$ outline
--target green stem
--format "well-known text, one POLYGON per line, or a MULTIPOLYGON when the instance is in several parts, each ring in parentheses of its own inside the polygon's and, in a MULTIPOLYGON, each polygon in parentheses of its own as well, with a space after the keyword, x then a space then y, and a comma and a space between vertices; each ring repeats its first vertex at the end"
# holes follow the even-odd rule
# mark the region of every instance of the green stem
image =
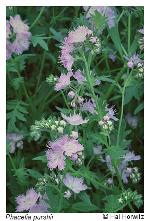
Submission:
MULTIPOLYGON (((33 103, 29 95, 28 94, 25 84, 24 80, 22 85, 24 92, 24 93, 28 102, 30 105, 32 113, 34 115, 33 113, 36 113, 36 108, 33 103)), ((17 71, 18 77, 21 77, 20 73, 21 72, 17 71)))
POLYGON ((102 116, 100 108, 98 103, 97 98, 94 91, 93 83, 91 77, 90 70, 89 66, 90 68, 90 64, 88 64, 84 54, 82 55, 85 66, 85 70, 87 78, 89 88, 93 97, 94 101, 95 101, 97 110, 101 120, 102 116))
POLYGON ((131 35, 131 15, 129 15, 128 18, 128 55, 130 51, 130 49, 131 35))
POLYGON ((89 168, 92 161, 95 157, 94 155, 93 155, 88 162, 86 167, 89 168))
POLYGON ((120 134, 122 122, 124 109, 124 100, 126 87, 131 76, 132 72, 132 70, 129 75, 129 71, 127 72, 128 76, 124 84, 124 86, 122 92, 122 96, 121 107, 121 111, 119 123, 118 132, 117 137, 117 141, 116 145, 118 148, 119 142, 120 134))
MULTIPOLYGON (((25 84, 24 80, 23 83, 24 84, 22 84, 25 96, 26 96, 26 100, 27 99, 29 103, 32 103, 28 94, 25 84)), ((18 72, 17 70, 17 74, 20 79, 21 77, 19 70, 18 72)))
POLYGON ((124 108, 124 103, 125 89, 125 85, 123 88, 122 95, 121 108, 121 112, 120 116, 119 125, 117 136, 117 142, 116 146, 118 147, 119 143, 120 133, 122 121, 124 108))
POLYGON ((118 24, 120 20, 124 14, 124 9, 117 20, 117 22, 118 24))
POLYGON ((65 102, 66 105, 69 111, 71 111, 66 98, 63 91, 61 91, 61 93, 65 102))
POLYGON ((62 201, 63 197, 62 191, 63 183, 61 181, 59 193, 60 193, 60 198, 59 199, 57 212, 59 213, 61 210, 62 201))
POLYGON ((30 27, 30 30, 33 28, 40 18, 44 11, 45 7, 46 6, 43 6, 40 11, 38 15, 35 19, 30 27))
POLYGON ((123 45, 121 44, 122 49, 125 55, 127 56, 128 54, 123 45))
POLYGON ((45 59, 46 53, 46 51, 44 51, 43 54, 41 64, 39 73, 36 87, 35 91, 35 95, 36 94, 39 88, 38 89, 41 78, 44 66, 45 59))

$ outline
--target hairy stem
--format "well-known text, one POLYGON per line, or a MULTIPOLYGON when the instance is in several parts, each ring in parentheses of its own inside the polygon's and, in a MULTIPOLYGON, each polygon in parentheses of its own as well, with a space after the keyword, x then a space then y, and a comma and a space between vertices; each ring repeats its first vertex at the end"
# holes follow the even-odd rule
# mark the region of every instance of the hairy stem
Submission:
POLYGON ((122 95, 121 108, 121 112, 119 122, 119 124, 117 136, 117 141, 116 145, 118 148, 119 142, 120 134, 122 122, 124 109, 124 103, 125 93, 127 85, 132 73, 132 70, 129 75, 129 71, 128 69, 127 74, 128 76, 126 80, 125 81, 122 91, 122 95))
POLYGON ((91 77, 90 68, 90 64, 88 64, 84 54, 82 55, 85 66, 85 70, 88 83, 89 88, 91 92, 93 98, 96 104, 96 106, 98 113, 100 117, 101 118, 102 118, 102 114, 97 100, 97 96, 96 96, 94 91, 93 82, 91 77))
POLYGON ((63 91, 61 91, 61 93, 63 97, 65 103, 69 111, 71 111, 66 98, 63 91))

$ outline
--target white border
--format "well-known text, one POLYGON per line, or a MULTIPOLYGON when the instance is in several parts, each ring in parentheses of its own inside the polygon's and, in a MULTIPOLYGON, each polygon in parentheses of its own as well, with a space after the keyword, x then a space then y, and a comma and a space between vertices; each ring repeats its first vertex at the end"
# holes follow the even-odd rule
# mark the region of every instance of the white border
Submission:
MULTIPOLYGON (((6 169, 5 146, 6 116, 5 112, 6 108, 6 79, 5 62, 6 52, 5 47, 6 43, 5 36, 6 31, 5 30, 6 6, 78 6, 82 5, 87 6, 91 5, 95 6, 99 5, 112 6, 145 6, 145 23, 144 27, 145 35, 145 91, 144 89, 145 95, 145 155, 144 153, 145 159, 145 172, 144 170, 145 178, 145 197, 144 201, 145 205, 145 220, 149 220, 149 212, 150 180, 149 162, 150 154, 149 136, 150 102, 150 69, 149 65, 150 55, 150 27, 149 23, 150 19, 150 9, 149 0, 109 0, 111 1, 105 0, 93 0, 95 1, 89 0, 78 0, 70 1, 66 0, 62 1, 58 0, 44 0, 40 1, 34 0, 1 0, 0 5, 0 51, 1 53, 0 60, 0 117, 0 160, 1 164, 0 169, 1 169, 0 173, 1 177, 0 198, 0 214, 5 218, 6 198, 6 169)), ((93 214, 93 220, 101 220, 93 214)), ((81 214, 81 219, 83 218, 88 219, 88 214, 84 216, 84 218, 81 214)), ((60 220, 67 220, 66 217, 63 219, 64 215, 59 215, 63 218, 60 220)), ((74 220, 78 217, 68 216, 74 220)))
POLYGON ((34 0, 27 0, 23 1, 19 0, 2 0, 3 4, 7 6, 82 6, 80 5, 85 6, 99 6, 97 5, 106 6, 141 6, 147 1, 145 0, 128 0, 130 1, 124 0, 88 0, 74 0, 70 1, 66 0, 61 1, 59 0, 44 0, 40 1, 34 0))

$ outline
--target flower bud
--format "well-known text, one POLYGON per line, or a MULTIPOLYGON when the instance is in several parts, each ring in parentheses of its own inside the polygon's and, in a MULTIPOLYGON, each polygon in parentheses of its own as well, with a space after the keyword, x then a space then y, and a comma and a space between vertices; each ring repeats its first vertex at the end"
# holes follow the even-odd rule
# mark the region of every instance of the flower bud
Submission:
POLYGON ((56 126, 55 125, 51 125, 51 129, 54 130, 56 129, 56 126))
POLYGON ((60 121, 55 121, 55 123, 58 127, 59 122, 60 121))
POLYGON ((74 131, 72 131, 71 136, 72 137, 75 139, 79 138, 78 137, 78 132, 74 131))
POLYGON ((72 91, 71 91, 68 93, 68 97, 72 99, 73 97, 74 99, 75 93, 72 91))
POLYGON ((58 127, 57 129, 59 133, 63 133, 64 128, 62 127, 58 127))
POLYGON ((134 64, 132 61, 129 61, 127 64, 128 68, 133 68, 134 64))
POLYGON ((66 122, 63 120, 61 120, 60 123, 61 126, 66 126, 66 122))

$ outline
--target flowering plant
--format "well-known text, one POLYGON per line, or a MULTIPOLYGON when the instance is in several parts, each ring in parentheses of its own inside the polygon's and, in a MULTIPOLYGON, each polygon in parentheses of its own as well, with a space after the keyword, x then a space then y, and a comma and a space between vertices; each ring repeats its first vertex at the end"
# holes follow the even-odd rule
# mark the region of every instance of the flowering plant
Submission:
POLYGON ((143 212, 143 107, 144 46, 143 7, 118 7, 90 6, 83 7, 7 7, 6 34, 7 80, 7 175, 8 182, 7 189, 7 212, 46 212, 143 212), (133 25, 134 20, 138 21, 133 25))

